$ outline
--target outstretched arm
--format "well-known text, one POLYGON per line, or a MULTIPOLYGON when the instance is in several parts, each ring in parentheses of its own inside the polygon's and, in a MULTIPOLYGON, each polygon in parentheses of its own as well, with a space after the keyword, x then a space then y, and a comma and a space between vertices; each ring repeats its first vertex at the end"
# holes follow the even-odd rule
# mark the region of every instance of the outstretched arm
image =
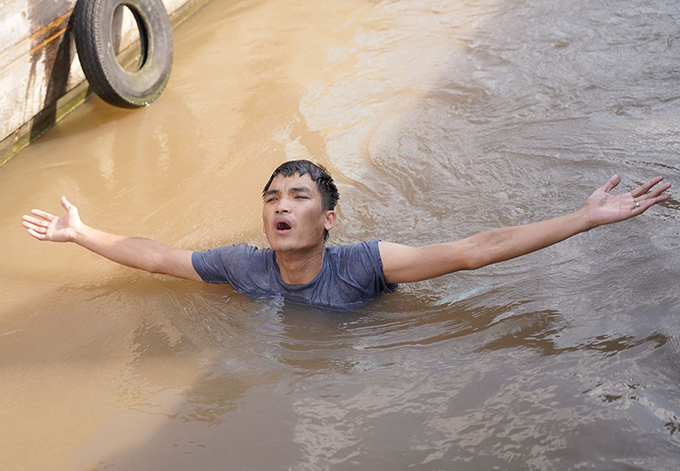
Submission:
POLYGON ((628 193, 614 196, 609 192, 620 183, 620 177, 616 174, 605 185, 598 189, 590 196, 582 209, 571 214, 531 224, 503 228, 486 231, 458 241, 414 248, 392 243, 380 242, 379 246, 386 281, 390 283, 401 283, 419 281, 462 270, 471 270, 533 252, 566 239, 574 235, 601 225, 622 221, 640 214, 653 205, 669 198, 670 194, 664 193, 671 185, 667 183, 657 186, 663 178, 657 177, 628 193))
POLYGON ((191 251, 169 247, 149 239, 116 235, 97 230, 86 225, 80 220, 77 208, 68 202, 66 198, 62 196, 61 203, 66 213, 59 217, 43 211, 35 209, 30 212, 35 216, 23 215, 23 225, 33 237, 41 241, 72 242, 120 264, 154 273, 166 274, 180 278, 201 281, 200 277, 193 267, 191 260, 191 251))

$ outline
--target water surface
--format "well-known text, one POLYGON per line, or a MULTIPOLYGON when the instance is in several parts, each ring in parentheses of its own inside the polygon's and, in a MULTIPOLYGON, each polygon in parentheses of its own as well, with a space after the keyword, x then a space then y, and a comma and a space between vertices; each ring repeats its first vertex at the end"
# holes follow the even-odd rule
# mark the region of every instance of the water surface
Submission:
POLYGON ((541 220, 578 209, 592 191, 618 172, 625 192, 659 173, 677 187, 680 181, 680 5, 676 1, 434 0, 213 1, 175 31, 175 62, 170 83, 159 102, 136 111, 115 109, 94 97, 0 169, 0 267, 1 468, 29 470, 116 469, 467 470, 676 469, 680 450, 680 206, 675 197, 631 221, 594 230, 541 252, 481 270, 408 285, 357 312, 343 314, 284 304, 279 299, 251 300, 228 287, 181 281, 120 267, 74 246, 35 242, 20 226, 21 215, 36 207, 58 213, 62 193, 78 207, 85 222, 107 231, 145 236, 182 248, 203 249, 243 241, 262 246, 260 192, 271 171, 285 159, 310 158, 327 166, 340 184, 340 223, 330 236, 334 245, 374 238, 414 245, 453 240, 486 229, 541 220))

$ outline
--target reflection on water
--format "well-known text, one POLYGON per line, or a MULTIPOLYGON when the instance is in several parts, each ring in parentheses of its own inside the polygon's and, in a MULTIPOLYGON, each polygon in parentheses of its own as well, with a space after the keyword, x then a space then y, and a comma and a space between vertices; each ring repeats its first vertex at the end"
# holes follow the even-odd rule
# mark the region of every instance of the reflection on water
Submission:
POLYGON ((3 469, 371 469, 675 469, 680 446, 679 204, 674 197, 635 220, 583 234, 560 245, 498 266, 406 286, 357 312, 341 314, 269 300, 251 300, 226 287, 172 280, 119 267, 73 246, 34 242, 20 227, 20 216, 35 207, 57 212, 59 196, 66 194, 88 223, 109 231, 147 236, 175 246, 200 249, 241 241, 261 245, 260 192, 271 171, 286 158, 312 158, 328 166, 341 185, 340 225, 332 232, 332 244, 375 238, 416 245, 459 238, 484 229, 539 220, 574 210, 613 173, 621 173, 626 190, 660 173, 675 185, 680 177, 678 62, 680 6, 677 2, 524 1, 240 1, 215 0, 175 32, 176 62, 165 95, 150 108, 120 111, 94 98, 0 169, 3 204, 0 213, 0 277, 1 459, 3 469))

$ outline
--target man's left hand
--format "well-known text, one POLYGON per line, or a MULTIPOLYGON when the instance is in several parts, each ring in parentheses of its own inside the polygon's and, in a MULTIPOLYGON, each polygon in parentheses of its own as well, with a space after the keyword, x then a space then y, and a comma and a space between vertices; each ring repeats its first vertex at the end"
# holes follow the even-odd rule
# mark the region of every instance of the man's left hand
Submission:
POLYGON ((631 217, 641 214, 654 204, 670 199, 670 195, 664 192, 672 186, 669 182, 656 186, 664 179, 659 175, 630 192, 614 196, 610 192, 620 183, 621 179, 618 175, 614 175, 605 185, 597 189, 588 199, 584 208, 593 227, 625 220, 631 217))

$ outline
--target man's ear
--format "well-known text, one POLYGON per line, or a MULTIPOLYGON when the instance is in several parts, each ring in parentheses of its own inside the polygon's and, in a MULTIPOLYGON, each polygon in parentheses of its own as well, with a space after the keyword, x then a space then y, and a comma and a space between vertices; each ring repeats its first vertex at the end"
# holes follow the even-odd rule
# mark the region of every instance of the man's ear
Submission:
POLYGON ((337 213, 333 210, 327 210, 326 213, 325 217, 324 228, 329 231, 334 227, 337 220, 337 213))

